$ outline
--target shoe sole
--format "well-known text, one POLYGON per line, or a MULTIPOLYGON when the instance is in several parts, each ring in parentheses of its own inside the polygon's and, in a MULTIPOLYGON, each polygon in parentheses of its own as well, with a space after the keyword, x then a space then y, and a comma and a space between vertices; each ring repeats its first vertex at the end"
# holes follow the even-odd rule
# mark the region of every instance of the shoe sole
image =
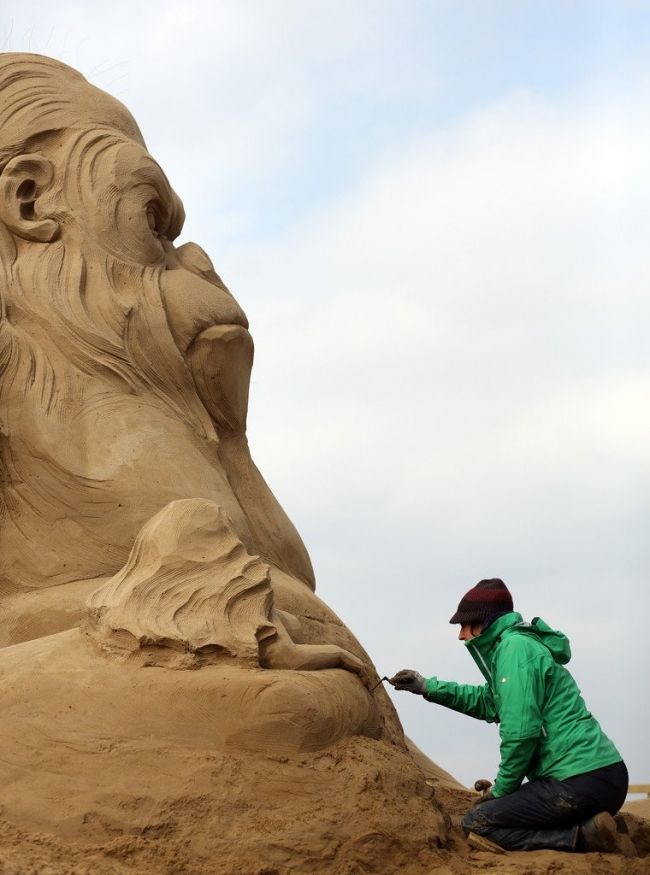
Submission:
POLYGON ((470 846, 474 849, 499 854, 505 854, 506 852, 504 848, 484 837, 472 832, 467 835, 467 840, 470 846))

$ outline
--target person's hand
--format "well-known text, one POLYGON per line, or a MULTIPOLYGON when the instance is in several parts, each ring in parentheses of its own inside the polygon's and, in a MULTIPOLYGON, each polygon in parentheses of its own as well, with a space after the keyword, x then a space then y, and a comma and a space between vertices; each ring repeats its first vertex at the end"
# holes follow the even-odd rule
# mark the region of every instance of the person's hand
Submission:
POLYGON ((487 779, 478 779, 474 785, 474 789, 481 794, 472 804, 472 807, 476 807, 484 802, 494 798, 491 791, 492 782, 487 779))
POLYGON ((425 678, 415 670, 405 669, 400 671, 390 679, 389 677, 389 682, 398 690, 406 690, 415 694, 423 695, 425 688, 425 678))
POLYGON ((491 791, 486 791, 473 801, 472 806, 474 808, 480 805, 485 802, 495 798, 491 791))

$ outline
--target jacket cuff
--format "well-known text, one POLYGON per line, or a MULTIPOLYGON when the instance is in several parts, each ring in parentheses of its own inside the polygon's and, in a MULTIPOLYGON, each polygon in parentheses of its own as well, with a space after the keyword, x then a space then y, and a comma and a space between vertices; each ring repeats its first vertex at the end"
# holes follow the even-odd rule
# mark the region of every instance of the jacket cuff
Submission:
POLYGON ((435 676, 434 677, 426 678, 424 684, 423 697, 430 701, 435 701, 435 694, 437 687, 438 680, 435 676))

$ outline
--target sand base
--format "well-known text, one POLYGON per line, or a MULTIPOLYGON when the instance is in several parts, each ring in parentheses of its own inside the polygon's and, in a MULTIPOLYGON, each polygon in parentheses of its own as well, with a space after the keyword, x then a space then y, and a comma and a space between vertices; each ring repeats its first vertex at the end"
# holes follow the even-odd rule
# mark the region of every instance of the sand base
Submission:
MULTIPOLYGON (((473 795, 419 752, 396 742, 394 734, 383 731, 378 706, 354 675, 341 670, 299 673, 212 665, 193 671, 176 671, 108 659, 80 630, 74 629, 0 650, 0 751, 0 872, 4 875, 92 875, 136 872, 140 875, 360 875, 364 873, 420 875, 491 871, 525 875, 552 873, 649 873, 648 860, 627 860, 610 855, 543 852, 494 855, 470 849, 460 829, 460 820, 473 795)), ((632 832, 647 853, 650 848, 650 823, 627 814, 632 832)))
POLYGON ((428 872, 447 836, 444 821, 433 799, 433 792, 405 747, 382 737, 376 701, 353 674, 339 669, 316 672, 273 671, 225 665, 183 672, 119 662, 104 655, 79 629, 0 649, 0 699, 4 705, 0 733, 0 866, 1 873, 198 873, 232 873, 396 871, 411 861, 422 860, 417 871, 428 872))

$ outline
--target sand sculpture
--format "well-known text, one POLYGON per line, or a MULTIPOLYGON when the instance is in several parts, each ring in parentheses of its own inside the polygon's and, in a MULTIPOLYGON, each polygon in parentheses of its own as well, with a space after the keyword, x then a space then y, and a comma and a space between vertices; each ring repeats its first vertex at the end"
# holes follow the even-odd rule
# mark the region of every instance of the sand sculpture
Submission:
POLYGON ((127 871, 249 872, 259 859, 297 871, 326 872, 364 860, 386 872, 412 855, 420 870, 445 840, 446 828, 423 773, 408 751, 398 719, 382 688, 369 691, 378 676, 353 634, 316 595, 313 570, 304 545, 251 459, 245 433, 253 345, 246 317, 198 244, 174 245, 183 225, 183 207, 125 107, 56 60, 34 55, 0 54, 0 435, 0 698, 3 710, 0 810, 14 828, 54 834, 85 861, 94 842, 93 872, 114 871, 97 847, 99 840, 128 859, 127 871), (185 868, 163 856, 186 846, 185 868), (147 830, 154 830, 163 862, 153 853, 147 830))

